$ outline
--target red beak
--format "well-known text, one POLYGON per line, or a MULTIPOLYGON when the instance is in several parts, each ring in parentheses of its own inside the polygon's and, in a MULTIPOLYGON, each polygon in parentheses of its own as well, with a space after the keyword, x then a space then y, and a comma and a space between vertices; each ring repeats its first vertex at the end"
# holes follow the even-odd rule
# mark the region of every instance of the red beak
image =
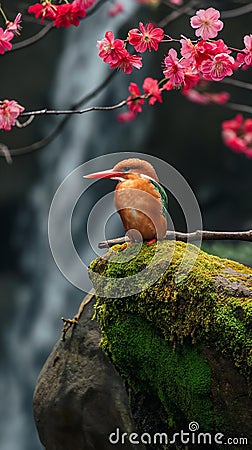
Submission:
POLYGON ((106 170, 104 171, 93 173, 83 176, 85 178, 95 178, 99 179, 104 178, 121 178, 126 174, 123 172, 114 171, 113 169, 109 169, 111 170, 106 170))

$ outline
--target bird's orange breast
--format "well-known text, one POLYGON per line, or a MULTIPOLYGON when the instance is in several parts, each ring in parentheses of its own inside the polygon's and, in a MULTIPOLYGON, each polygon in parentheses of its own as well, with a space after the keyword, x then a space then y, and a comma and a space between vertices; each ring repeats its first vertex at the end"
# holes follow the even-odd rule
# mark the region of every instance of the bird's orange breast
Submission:
POLYGON ((150 181, 134 174, 129 174, 126 180, 118 183, 115 192, 115 205, 120 215, 126 232, 128 232, 131 236, 130 230, 137 230, 142 236, 143 240, 150 240, 154 238, 162 239, 165 236, 167 228, 167 223, 165 218, 162 213, 162 204, 159 193, 154 187, 150 181))

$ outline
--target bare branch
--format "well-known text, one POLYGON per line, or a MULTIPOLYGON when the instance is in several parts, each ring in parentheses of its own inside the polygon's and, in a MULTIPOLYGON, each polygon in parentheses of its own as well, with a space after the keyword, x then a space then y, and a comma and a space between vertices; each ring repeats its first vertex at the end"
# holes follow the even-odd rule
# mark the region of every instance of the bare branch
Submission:
POLYGON ((175 10, 171 13, 158 23, 158 26, 162 28, 166 26, 170 23, 178 19, 179 17, 192 11, 192 8, 196 7, 199 4, 199 0, 191 0, 186 4, 179 8, 175 10))
POLYGON ((228 103, 230 102, 226 103, 223 105, 230 109, 242 112, 246 112, 250 114, 252 114, 252 107, 247 105, 232 103, 228 103))
MULTIPOLYGON (((249 4, 239 7, 228 10, 223 10, 221 13, 221 18, 223 19, 227 19, 241 16, 249 13, 252 12, 252 3, 249 3, 249 4)), ((194 9, 192 5, 189 6, 191 7, 184 11, 184 15, 185 14, 190 16, 195 13, 195 7, 194 9)))
POLYGON ((241 7, 232 9, 230 10, 222 11, 221 16, 224 19, 236 17, 252 12, 252 3, 250 3, 241 7))
MULTIPOLYGON (((6 157, 5 153, 1 149, 1 145, 5 146, 5 150, 8 149, 9 155, 16 156, 27 154, 40 149, 44 147, 54 140, 58 135, 68 121, 71 117, 71 115, 66 115, 54 129, 51 133, 44 138, 30 145, 13 149, 9 149, 4 144, 0 144, 0 157, 6 157)), ((84 104, 99 94, 109 83, 113 79, 117 72, 115 71, 109 73, 109 75, 101 82, 99 86, 76 102, 76 103, 72 105, 71 109, 73 110, 80 107, 81 104, 84 104)))
POLYGON ((45 109, 22 113, 20 116, 29 116, 48 115, 64 115, 69 114, 71 115, 82 114, 94 111, 109 111, 113 110, 118 109, 126 105, 128 101, 124 100, 116 104, 109 106, 94 106, 79 110, 72 109, 68 110, 49 110, 45 109))
POLYGON ((20 124, 19 120, 16 120, 16 123, 15 123, 18 128, 23 128, 29 125, 30 125, 30 123, 34 120, 35 116, 34 115, 30 115, 32 116, 29 116, 27 120, 25 122, 21 123, 20 124))
POLYGON ((220 82, 225 84, 250 90, 252 90, 252 84, 250 83, 244 82, 239 80, 231 79, 227 77, 220 81, 220 82))
POLYGON ((36 34, 29 38, 13 45, 12 48, 11 52, 27 47, 34 44, 43 38, 52 30, 54 26, 53 23, 50 23, 45 26, 36 34))
MULTIPOLYGON (((43 38, 54 28, 54 22, 50 22, 43 26, 44 27, 40 31, 31 37, 25 40, 15 44, 12 47, 11 53, 14 51, 22 49, 34 44, 43 38)), ((102 5, 108 1, 109 0, 99 0, 87 13, 86 18, 90 16, 98 10, 102 5)), ((41 25, 41 22, 35 21, 33 17, 29 17, 29 15, 27 15, 26 20, 32 20, 30 21, 35 22, 39 25, 41 25)))
POLYGON ((94 13, 104 4, 108 2, 108 0, 99 0, 101 1, 97 1, 90 10, 87 11, 87 13, 86 17, 88 17, 92 15, 94 13))
MULTIPOLYGON (((164 239, 167 240, 174 240, 174 239, 186 242, 196 241, 200 239, 207 240, 235 240, 252 241, 252 230, 237 232, 220 232, 216 231, 196 230, 196 231, 189 233, 167 231, 166 235, 164 239)), ((122 244, 131 240, 126 236, 122 237, 113 239, 100 242, 98 245, 99 248, 108 248, 116 244, 122 244)))
POLYGON ((7 163, 10 164, 12 163, 12 160, 10 152, 8 148, 5 144, 0 143, 0 150, 2 153, 1 157, 2 156, 5 157, 7 163))

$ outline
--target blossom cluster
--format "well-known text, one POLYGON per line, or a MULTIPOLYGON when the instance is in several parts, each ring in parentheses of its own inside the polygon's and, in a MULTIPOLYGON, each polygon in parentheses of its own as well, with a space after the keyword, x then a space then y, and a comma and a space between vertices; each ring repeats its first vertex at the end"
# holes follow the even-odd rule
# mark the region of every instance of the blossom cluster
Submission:
MULTIPOLYGON (((11 42, 15 35, 19 35, 21 28, 20 24, 21 22, 21 13, 18 13, 16 17, 13 21, 8 20, 3 11, 1 7, 0 9, 3 17, 5 21, 5 30, 0 26, 0 54, 3 55, 6 51, 12 49, 12 42, 11 42)), ((24 111, 24 107, 20 105, 14 100, 9 100, 5 99, 7 100, 0 101, 0 129, 10 131, 12 126, 16 124, 16 121, 19 115, 24 111)))
POLYGON ((56 28, 64 27, 67 28, 71 25, 77 26, 80 24, 80 20, 86 16, 86 11, 94 4, 96 0, 75 0, 71 3, 54 4, 50 0, 46 0, 41 3, 37 3, 33 5, 28 8, 28 13, 34 14, 36 18, 41 18, 42 23, 46 19, 52 20, 56 28))
POLYGON ((189 100, 195 103, 197 103, 203 105, 207 105, 211 103, 222 105, 226 103, 229 99, 230 95, 227 91, 215 92, 216 93, 206 91, 199 89, 193 88, 191 89, 185 90, 182 92, 187 98, 189 100))
MULTIPOLYGON (((195 42, 184 36, 179 39, 174 39, 169 36, 165 36, 164 30, 149 23, 145 25, 140 22, 139 27, 129 30, 128 35, 125 40, 115 38, 112 31, 107 31, 104 38, 97 43, 99 55, 105 63, 109 64, 111 69, 118 68, 130 75, 134 67, 138 69, 142 68, 142 53, 153 50, 157 51, 161 43, 179 42, 180 47, 179 52, 174 48, 170 48, 163 61, 162 66, 163 78, 158 83, 160 94, 165 90, 180 89, 189 99, 206 104, 212 102, 222 104, 228 100, 228 93, 213 94, 201 93, 197 90, 196 86, 203 81, 220 81, 227 76, 232 76, 233 72, 240 67, 247 68, 252 66, 252 35, 244 37, 244 48, 235 57, 231 55, 232 51, 222 39, 215 39, 224 26, 220 18, 220 12, 212 7, 205 10, 201 9, 190 19, 190 24, 198 38, 195 42), (127 49, 128 45, 132 45, 136 53, 132 55, 127 49)), ((136 87, 132 88, 133 84, 130 84, 131 101, 126 102, 131 113, 119 116, 119 120, 126 119, 131 120, 136 113, 140 111, 140 106, 146 97, 145 93, 140 97, 136 87), (135 111, 132 106, 132 102, 136 103, 135 111)))
POLYGON ((159 87, 158 80, 154 79, 150 77, 146 77, 143 84, 143 89, 144 93, 142 94, 137 84, 133 82, 130 83, 129 88, 130 95, 127 99, 127 103, 129 110, 128 112, 124 113, 118 115, 118 120, 122 122, 132 120, 135 118, 136 114, 142 112, 142 106, 147 98, 149 105, 154 105, 157 101, 161 103, 162 101, 161 90, 159 87))
POLYGON ((12 42, 11 42, 15 35, 19 35, 20 33, 21 28, 20 24, 21 20, 21 13, 18 13, 16 17, 13 22, 6 19, 5 17, 5 23, 6 27, 4 30, 1 26, 0 29, 0 54, 4 54, 6 50, 11 50, 12 46, 12 42))
POLYGON ((233 119, 222 122, 222 137, 225 144, 234 151, 240 153, 244 153, 247 157, 252 158, 252 119, 248 118, 246 120, 240 113, 233 119))
POLYGON ((14 126, 19 115, 23 112, 25 108, 17 103, 15 100, 9 100, 5 99, 7 100, 0 101, 0 129, 7 130, 5 131, 10 131, 12 126, 14 126))
POLYGON ((159 44, 162 40, 164 36, 164 31, 160 28, 156 28, 151 24, 149 24, 145 27, 140 21, 139 29, 133 29, 129 31, 127 41, 120 39, 115 39, 112 31, 107 31, 104 38, 100 41, 97 44, 99 55, 103 60, 106 63, 110 64, 111 69, 117 68, 121 69, 124 73, 129 74, 131 73, 134 67, 138 69, 142 68, 142 58, 140 55, 130 54, 126 47, 126 43, 127 42, 134 47, 137 52, 141 53, 152 49, 157 50, 159 44))
MULTIPOLYGON (((205 9, 199 9, 190 20, 190 24, 196 36, 195 40, 181 35, 178 40, 166 34, 162 28, 151 23, 144 24, 140 22, 138 27, 129 30, 126 39, 117 39, 111 30, 106 31, 104 38, 97 42, 98 53, 101 59, 113 69, 120 69, 126 74, 131 74, 134 69, 141 69, 143 65, 143 53, 158 50, 160 46, 174 43, 179 47, 167 49, 161 65, 162 75, 159 80, 149 77, 145 78, 141 89, 132 81, 129 86, 129 95, 125 102, 129 110, 117 117, 120 121, 133 120, 142 110, 143 105, 147 100, 149 105, 153 105, 157 102, 161 103, 163 92, 179 88, 189 100, 203 104, 215 103, 220 104, 227 103, 230 94, 223 92, 211 93, 207 91, 209 82, 217 82, 228 76, 232 76, 233 72, 239 68, 246 69, 252 67, 252 34, 244 36, 244 48, 239 50, 228 47, 224 41, 216 36, 223 29, 224 24, 220 18, 220 12, 212 7, 205 9)), ((98 0, 42 0, 28 7, 28 13, 33 14, 42 22, 46 19, 51 20, 56 28, 78 26, 81 19, 85 17, 88 9, 98 0)), ((228 121, 223 123, 223 137, 226 143, 237 151, 249 152, 250 148, 250 131, 247 130, 248 124, 245 119, 241 121, 241 115, 234 120, 240 125, 235 130, 227 126, 228 121)), ((9 130, 16 124, 17 118, 25 109, 14 100, 2 100, 0 104, 0 129, 9 130)), ((0 54, 4 54, 6 50, 11 50, 13 37, 20 32, 21 13, 12 22, 8 21, 0 5, 0 12, 5 20, 6 29, 0 28, 0 54)), ((121 2, 114 1, 108 12, 111 17, 123 12, 124 8, 121 2)), ((134 0, 139 3, 155 7, 160 4, 161 0, 134 0)), ((169 3, 178 6, 183 4, 183 0, 169 0, 169 3)))

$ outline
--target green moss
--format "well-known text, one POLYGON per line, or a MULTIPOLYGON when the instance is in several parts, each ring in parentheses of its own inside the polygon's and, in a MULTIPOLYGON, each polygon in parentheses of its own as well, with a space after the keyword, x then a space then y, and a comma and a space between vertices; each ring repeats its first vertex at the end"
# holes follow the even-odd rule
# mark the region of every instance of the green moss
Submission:
POLYGON ((117 321, 106 329, 106 337, 103 341, 103 347, 112 355, 112 359, 117 366, 136 391, 144 391, 148 390, 155 391, 175 424, 181 418, 181 412, 191 420, 195 420, 195 417, 200 417, 201 425, 209 428, 213 422, 211 401, 209 396, 211 381, 211 371, 204 358, 199 353, 196 348, 188 345, 180 346, 176 351, 169 345, 158 334, 150 324, 144 321, 139 317, 130 315, 123 321, 117 321))
MULTIPOLYGON (((135 253, 135 245, 131 246, 122 252, 118 252, 118 248, 110 250, 108 260, 100 258, 92 263, 90 267, 90 276, 93 281, 96 292, 106 296, 106 292, 116 294, 116 298, 98 296, 97 308, 98 318, 105 326, 106 319, 110 320, 117 319, 122 312, 136 314, 150 322, 161 331, 165 339, 170 342, 182 343, 185 338, 190 338, 192 342, 205 342, 212 343, 223 352, 232 356, 234 362, 244 374, 250 373, 251 361, 252 275, 252 270, 238 263, 212 256, 200 251, 194 265, 186 277, 180 281, 176 281, 176 275, 187 246, 181 242, 177 242, 174 250, 174 243, 164 241, 159 246, 159 250, 155 252, 155 245, 148 246, 143 245, 136 257, 132 257, 135 253), (153 285, 148 287, 149 276, 156 270, 161 271, 162 275, 153 285), (235 297, 237 286, 233 287, 234 282, 240 282, 247 296, 235 297), (140 292, 132 296, 127 296, 127 291, 131 289, 133 281, 140 292), (149 266, 154 256, 157 265, 151 266, 151 271, 142 276, 142 269, 149 266), (220 276, 230 281, 230 285, 220 287, 220 276), (168 268, 162 271, 169 256, 173 251, 174 253, 168 268), (96 279, 97 272, 103 276, 96 279), (136 274, 133 280, 128 278, 136 274)), ((189 245, 190 253, 193 258, 196 252, 194 245, 189 245)))
POLYGON ((179 242, 163 241, 156 245, 138 247, 136 243, 123 251, 119 251, 121 247, 112 248, 107 254, 93 262, 90 267, 90 276, 97 294, 96 317, 101 325, 103 347, 123 373, 130 384, 137 390, 151 389, 156 392, 166 409, 171 420, 182 414, 189 420, 197 420, 208 429, 221 419, 211 405, 210 387, 211 381, 211 372, 200 351, 202 344, 220 351, 231 359, 240 372, 250 380, 252 361, 252 325, 252 270, 236 262, 209 255, 192 245, 179 242), (181 272, 181 263, 186 253, 187 259, 181 272), (194 263, 188 272, 192 259, 194 263), (136 294, 131 295, 133 288, 136 294))

